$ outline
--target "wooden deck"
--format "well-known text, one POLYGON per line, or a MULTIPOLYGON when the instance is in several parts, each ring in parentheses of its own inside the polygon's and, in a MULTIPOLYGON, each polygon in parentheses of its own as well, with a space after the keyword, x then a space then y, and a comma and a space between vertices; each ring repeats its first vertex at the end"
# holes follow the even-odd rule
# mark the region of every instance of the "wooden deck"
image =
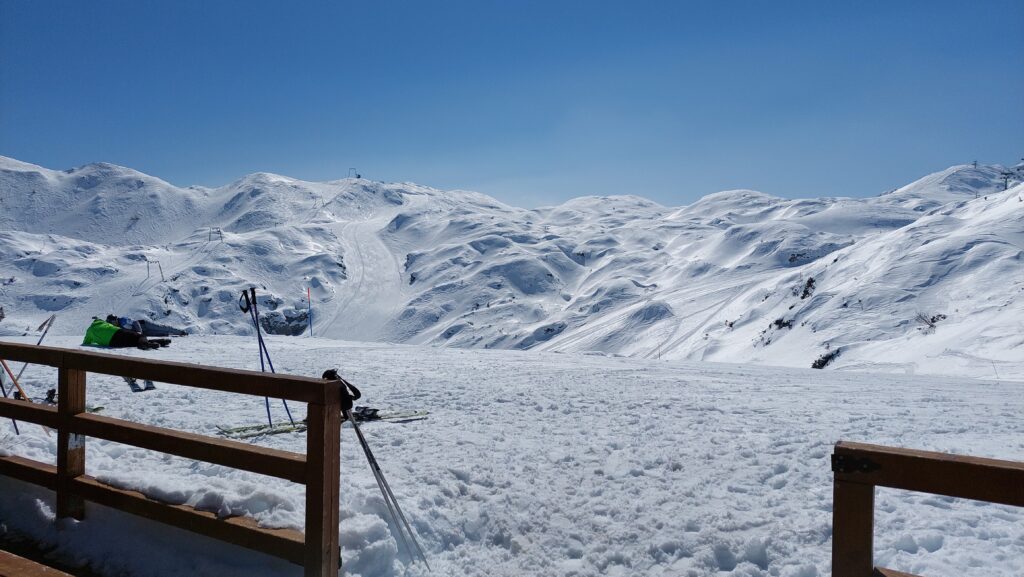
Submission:
POLYGON ((69 574, 64 572, 35 562, 13 554, 4 550, 0 550, 0 577, 74 577, 69 574))

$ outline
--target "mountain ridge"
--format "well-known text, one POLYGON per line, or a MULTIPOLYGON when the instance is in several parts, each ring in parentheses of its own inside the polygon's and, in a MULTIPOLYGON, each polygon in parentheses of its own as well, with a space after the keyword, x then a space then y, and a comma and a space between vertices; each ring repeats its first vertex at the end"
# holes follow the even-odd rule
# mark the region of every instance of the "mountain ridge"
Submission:
POLYGON ((294 335, 308 330, 305 290, 313 292, 314 333, 335 338, 463 347, 516 348, 805 366, 834 352, 829 368, 874 366, 907 371, 986 372, 1024 377, 1024 362, 1011 335, 1024 333, 1021 300, 1024 287, 1021 167, 1012 168, 1016 181, 1003 192, 1002 166, 953 166, 873 198, 786 199, 750 190, 720 191, 684 207, 666 207, 637 195, 580 197, 555 206, 521 209, 472 191, 445 191, 414 184, 345 179, 316 183, 264 172, 250 174, 218 188, 181 188, 131 169, 100 162, 60 172, 0 156, 0 257, 0 303, 12 318, 0 327, 58 311, 63 322, 53 330, 67 334, 79 333, 90 317, 115 312, 183 326, 192 332, 245 334, 253 330, 235 304, 241 288, 256 285, 269 332, 294 335))

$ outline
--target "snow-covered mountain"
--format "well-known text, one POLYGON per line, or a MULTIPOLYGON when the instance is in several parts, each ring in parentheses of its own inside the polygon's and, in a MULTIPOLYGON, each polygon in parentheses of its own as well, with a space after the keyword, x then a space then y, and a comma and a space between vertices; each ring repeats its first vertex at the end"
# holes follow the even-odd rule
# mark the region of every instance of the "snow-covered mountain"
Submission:
POLYGON ((352 179, 314 183, 266 173, 252 174, 221 188, 179 187, 123 167, 100 163, 60 172, 0 157, 0 302, 7 314, 0 330, 16 333, 58 311, 57 333, 81 334, 91 318, 113 312, 179 325, 195 333, 247 334, 253 328, 236 303, 243 288, 256 285, 267 330, 294 335, 307 331, 306 288, 313 293, 313 329, 317 336, 451 346, 604 352, 643 357, 742 362, 810 367, 815 360, 832 368, 866 367, 1024 379, 1024 184, 1024 165, 1016 167, 1005 191, 1002 166, 955 166, 877 197, 788 200, 749 190, 716 192, 686 207, 668 208, 636 196, 588 197, 533 210, 510 207, 479 193, 352 179))

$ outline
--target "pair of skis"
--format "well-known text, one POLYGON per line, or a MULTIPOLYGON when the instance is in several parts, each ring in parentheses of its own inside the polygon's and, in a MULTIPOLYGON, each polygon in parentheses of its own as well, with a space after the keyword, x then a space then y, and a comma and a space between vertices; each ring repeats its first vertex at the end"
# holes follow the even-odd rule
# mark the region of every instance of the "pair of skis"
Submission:
MULTIPOLYGON (((251 425, 235 427, 228 427, 216 426, 218 432, 223 436, 236 439, 248 439, 262 436, 298 432, 304 432, 307 428, 307 423, 303 421, 292 423, 285 421, 278 421, 270 424, 251 425)), ((359 406, 352 411, 352 416, 356 422, 386 421, 394 423, 403 423, 426 419, 429 413, 425 410, 399 410, 391 411, 359 406)))
MULTIPOLYGON (((58 406, 57 396, 57 389, 50 388, 44 398, 27 399, 23 398, 20 393, 15 392, 14 396, 15 400, 29 400, 30 402, 34 402, 51 406, 58 406)), ((103 406, 86 407, 86 412, 91 413, 98 413, 106 408, 103 406)))

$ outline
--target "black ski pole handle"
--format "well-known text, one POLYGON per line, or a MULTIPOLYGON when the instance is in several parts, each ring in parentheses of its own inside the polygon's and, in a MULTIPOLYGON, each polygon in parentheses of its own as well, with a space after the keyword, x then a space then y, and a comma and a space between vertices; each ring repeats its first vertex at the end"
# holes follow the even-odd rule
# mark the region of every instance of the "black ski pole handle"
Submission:
POLYGON ((359 389, 344 379, 340 379, 343 385, 341 389, 341 405, 343 413, 351 411, 355 401, 361 397, 361 393, 359 389))
POLYGON ((350 383, 339 375, 336 369, 330 369, 324 372, 322 378, 326 380, 336 380, 341 382, 342 386, 340 391, 342 410, 344 412, 351 410, 354 401, 361 398, 361 391, 355 386, 350 383))
POLYGON ((352 401, 357 400, 361 398, 361 393, 359 389, 354 385, 342 379, 347 393, 350 397, 352 401))
POLYGON ((251 305, 248 293, 243 289, 240 297, 238 303, 240 308, 242 312, 249 313, 251 305), (242 303, 244 298, 244 304, 242 303))

